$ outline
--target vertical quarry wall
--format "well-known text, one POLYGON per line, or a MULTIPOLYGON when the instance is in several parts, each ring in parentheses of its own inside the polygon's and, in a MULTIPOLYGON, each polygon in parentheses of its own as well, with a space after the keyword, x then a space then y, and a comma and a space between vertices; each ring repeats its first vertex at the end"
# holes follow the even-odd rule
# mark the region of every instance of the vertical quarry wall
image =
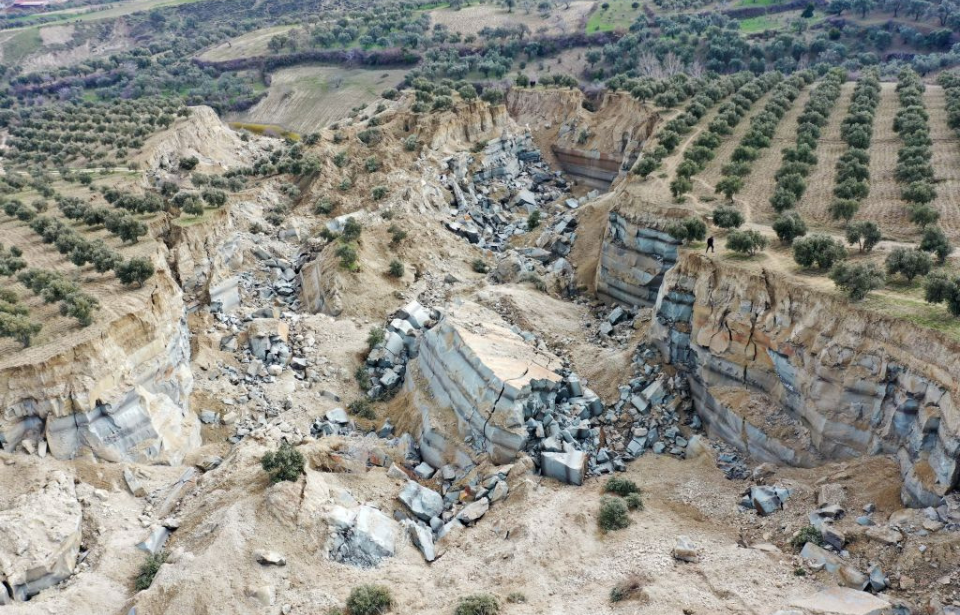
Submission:
POLYGON ((772 272, 749 270, 695 253, 679 252, 676 242, 664 234, 662 212, 622 207, 611 211, 597 269, 597 292, 605 301, 655 306, 656 319, 649 334, 667 361, 686 371, 698 411, 709 431, 760 460, 813 468, 825 460, 850 458, 866 454, 893 454, 898 458, 904 481, 902 499, 912 505, 934 505, 960 482, 960 414, 954 400, 960 380, 960 345, 937 332, 859 308, 841 298, 817 291, 772 272))

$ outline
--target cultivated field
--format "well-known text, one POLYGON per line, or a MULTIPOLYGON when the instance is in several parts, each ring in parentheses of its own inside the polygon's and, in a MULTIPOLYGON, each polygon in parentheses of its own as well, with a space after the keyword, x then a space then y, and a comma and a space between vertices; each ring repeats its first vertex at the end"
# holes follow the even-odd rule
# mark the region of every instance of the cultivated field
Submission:
POLYGON ((883 83, 880 102, 875 115, 873 136, 870 149, 870 193, 862 202, 856 220, 873 220, 881 225, 887 233, 895 234, 899 230, 910 230, 911 226, 908 220, 905 205, 900 199, 900 189, 893 177, 897 161, 897 151, 901 144, 900 138, 893 129, 893 120, 899 107, 899 102, 895 91, 896 83, 883 83))
POLYGON ((269 53, 268 43, 273 36, 287 32, 296 27, 291 25, 283 25, 255 30, 206 50, 198 58, 210 61, 224 61, 247 57, 265 55, 269 53))
POLYGON ((527 26, 533 34, 542 30, 547 34, 571 33, 580 29, 594 3, 583 0, 576 0, 568 4, 561 3, 554 6, 548 15, 542 16, 536 11, 535 3, 529 2, 529 9, 519 5, 511 12, 500 6, 489 4, 476 5, 456 10, 445 8, 430 11, 431 22, 445 26, 451 31, 458 32, 464 35, 477 34, 485 27, 496 28, 500 27, 509 28, 522 24, 527 26))
POLYGON ((627 30, 630 26, 643 12, 642 4, 637 8, 633 8, 634 0, 608 0, 609 8, 603 10, 601 1, 597 3, 595 10, 591 13, 586 28, 587 33, 617 30, 627 30))
POLYGON ((948 236, 960 237, 960 142, 955 131, 948 126, 945 108, 946 102, 943 89, 938 86, 927 86, 925 97, 925 104, 930 116, 929 124, 933 145, 932 165, 935 171, 936 188, 938 195, 931 205, 939 211, 940 215, 939 225, 948 236))
POLYGON ((776 213, 768 200, 773 193, 776 183, 774 175, 779 168, 782 160, 781 149, 795 145, 797 129, 797 121, 815 84, 803 89, 791 108, 783 117, 778 125, 770 147, 763 150, 760 158, 754 162, 752 173, 745 178, 743 189, 735 199, 744 203, 747 219, 758 223, 771 224, 776 217, 776 213))
POLYGON ((829 208, 834 198, 833 191, 835 184, 837 161, 847 149, 847 145, 841 138, 841 124, 846 117, 852 101, 851 96, 856 85, 856 82, 847 82, 842 86, 840 96, 828 119, 828 123, 823 127, 820 140, 816 152, 818 163, 807 179, 807 189, 798 204, 797 209, 808 223, 813 226, 829 226, 839 230, 842 224, 834 221, 830 215, 829 208))
POLYGON ((227 119, 236 122, 277 125, 299 133, 312 132, 349 115, 352 108, 374 102, 384 89, 396 87, 404 78, 406 70, 387 70, 345 69, 333 67, 303 66, 278 71, 272 75, 272 82, 266 98, 247 111, 230 115, 227 119))
MULTIPOLYGON (((146 283, 143 289, 122 285, 113 272, 97 273, 91 263, 78 268, 52 244, 44 243, 27 223, 0 212, 0 244, 8 248, 14 246, 21 249, 28 268, 36 268, 59 272, 81 287, 81 291, 93 297, 101 304, 90 327, 82 328, 74 317, 61 316, 57 302, 47 304, 38 296, 16 281, 16 277, 0 277, 3 287, 18 293, 19 303, 29 308, 29 320, 42 324, 41 332, 33 340, 32 347, 38 347, 55 340, 71 344, 84 337, 96 335, 101 325, 123 314, 142 308, 144 301, 149 300, 150 284, 146 283)), ((137 256, 149 257, 157 249, 149 235, 142 237, 137 244, 123 244, 120 238, 100 226, 91 227, 78 221, 71 221, 65 218, 54 203, 49 202, 48 208, 42 215, 64 221, 90 241, 99 239, 125 259, 137 256)), ((94 197, 91 191, 76 184, 58 181, 51 185, 63 196, 74 196, 104 206, 103 197, 94 197)), ((20 344, 15 339, 3 337, 0 341, 0 364, 22 352, 20 344)), ((96 184, 110 186, 123 182, 128 185, 130 173, 97 176, 96 184)), ((40 197, 34 190, 9 195, 29 204, 40 197)), ((149 224, 157 215, 138 216, 137 219, 149 224)))

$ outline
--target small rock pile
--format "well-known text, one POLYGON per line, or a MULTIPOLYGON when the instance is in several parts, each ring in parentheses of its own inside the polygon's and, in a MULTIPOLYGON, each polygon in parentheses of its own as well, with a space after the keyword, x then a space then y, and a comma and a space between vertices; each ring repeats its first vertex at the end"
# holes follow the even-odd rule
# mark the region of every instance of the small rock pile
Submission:
POLYGON ((365 392, 370 399, 382 399, 390 397, 398 390, 404 379, 408 361, 417 356, 417 348, 420 335, 434 326, 440 317, 440 313, 436 310, 425 307, 416 301, 412 301, 389 317, 384 332, 384 339, 370 350, 363 367, 370 385, 365 392))
POLYGON ((431 562, 441 556, 444 550, 444 538, 467 526, 473 525, 487 513, 492 505, 505 499, 510 491, 507 479, 516 464, 497 467, 483 475, 475 474, 465 483, 468 474, 452 465, 447 465, 437 470, 422 462, 412 470, 418 480, 409 479, 409 472, 393 464, 388 473, 391 477, 408 479, 398 496, 410 514, 400 511, 396 513, 397 520, 405 526, 413 544, 419 548, 427 562, 431 562), (435 485, 435 490, 423 483, 435 485))

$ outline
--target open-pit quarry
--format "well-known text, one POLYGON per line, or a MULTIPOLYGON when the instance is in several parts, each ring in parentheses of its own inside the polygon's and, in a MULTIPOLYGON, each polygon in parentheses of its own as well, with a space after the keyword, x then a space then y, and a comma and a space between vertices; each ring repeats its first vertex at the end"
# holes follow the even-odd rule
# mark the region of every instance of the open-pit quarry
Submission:
MULTIPOLYGON (((121 302, 109 303, 92 326, 19 352, 5 345, 0 370, 0 613, 183 614, 336 614, 354 586, 375 583, 391 588, 395 613, 449 615, 464 594, 491 593, 509 614, 957 615, 960 609, 960 412, 952 400, 960 374, 960 344, 942 333, 864 309, 776 271, 702 254, 670 236, 666 226, 682 205, 653 196, 630 171, 662 117, 624 93, 587 98, 577 89, 514 90, 500 106, 473 99, 443 113, 413 114, 411 95, 385 102, 375 141, 362 121, 343 121, 303 150, 321 159, 320 171, 293 184, 269 175, 254 177, 222 207, 187 225, 164 219, 151 224, 149 252, 158 273, 121 302), (624 528, 606 532, 597 526, 610 477, 632 480, 643 494, 624 528), (294 480, 271 481, 261 462, 283 444, 296 448, 305 464, 294 480), (151 584, 138 590, 134 580, 148 555, 161 556, 151 584), (377 157, 364 173, 333 162, 341 151, 357 161, 377 157), (353 231, 356 267, 345 265, 344 237, 353 231), (290 202, 283 222, 267 222, 277 204, 290 202), (331 194, 336 207, 321 213, 313 205, 331 194), (632 587, 624 599, 611 600, 612 588, 632 587), (386 196, 368 199, 368 189, 383 186, 386 196)), ((199 110, 154 137, 133 186, 192 181, 171 163, 176 154, 195 153, 206 172, 223 172, 285 147, 281 139, 232 133, 210 110, 199 110)))

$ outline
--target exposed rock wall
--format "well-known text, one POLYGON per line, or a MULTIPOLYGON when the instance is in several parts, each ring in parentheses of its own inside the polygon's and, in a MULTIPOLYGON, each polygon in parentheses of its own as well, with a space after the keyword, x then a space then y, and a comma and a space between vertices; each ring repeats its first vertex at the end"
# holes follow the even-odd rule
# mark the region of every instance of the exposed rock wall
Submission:
POLYGON ((625 93, 605 92, 594 99, 588 99, 578 89, 564 88, 514 88, 508 93, 507 106, 510 114, 518 123, 531 129, 542 151, 551 153, 552 161, 560 165, 565 172, 587 185, 606 190, 621 173, 633 166, 645 141, 650 137, 659 121, 659 114, 625 93))
POLYGON ((31 356, 29 361, 10 363, 0 370, 0 446, 11 450, 28 439, 34 447, 44 440, 51 454, 60 459, 72 458, 86 450, 102 459, 114 461, 126 460, 180 462, 186 452, 199 445, 199 425, 188 407, 193 380, 189 365, 189 333, 185 322, 182 295, 166 269, 161 269, 147 284, 155 286, 142 309, 133 309, 99 326, 99 334, 67 348, 51 343, 43 354, 31 356))
POLYGON ((960 376, 960 345, 933 331, 865 310, 775 275, 748 271, 687 252, 665 276, 656 303, 657 318, 650 332, 666 360, 686 369, 698 412, 710 431, 760 459, 811 467, 825 459, 844 459, 866 454, 896 454, 902 468, 904 501, 916 505, 934 505, 960 481, 960 414, 953 399, 960 376))
POLYGON ((421 447, 425 459, 437 468, 454 460, 462 466, 469 462, 469 454, 457 450, 461 442, 471 443, 475 449, 489 453, 494 463, 505 463, 513 460, 526 443, 527 433, 523 407, 534 391, 551 389, 562 378, 552 370, 560 365, 556 357, 536 350, 519 335, 510 329, 495 313, 473 304, 464 304, 449 313, 421 338, 418 358, 409 364, 410 373, 405 382, 406 389, 414 392, 422 421, 421 447))
POLYGON ((622 303, 626 305, 648 307, 654 305, 665 273, 677 263, 679 242, 660 229, 661 221, 654 216, 640 212, 629 213, 622 208, 614 208, 609 214, 608 223, 601 246, 596 276, 596 290, 599 297, 605 301, 622 303))

